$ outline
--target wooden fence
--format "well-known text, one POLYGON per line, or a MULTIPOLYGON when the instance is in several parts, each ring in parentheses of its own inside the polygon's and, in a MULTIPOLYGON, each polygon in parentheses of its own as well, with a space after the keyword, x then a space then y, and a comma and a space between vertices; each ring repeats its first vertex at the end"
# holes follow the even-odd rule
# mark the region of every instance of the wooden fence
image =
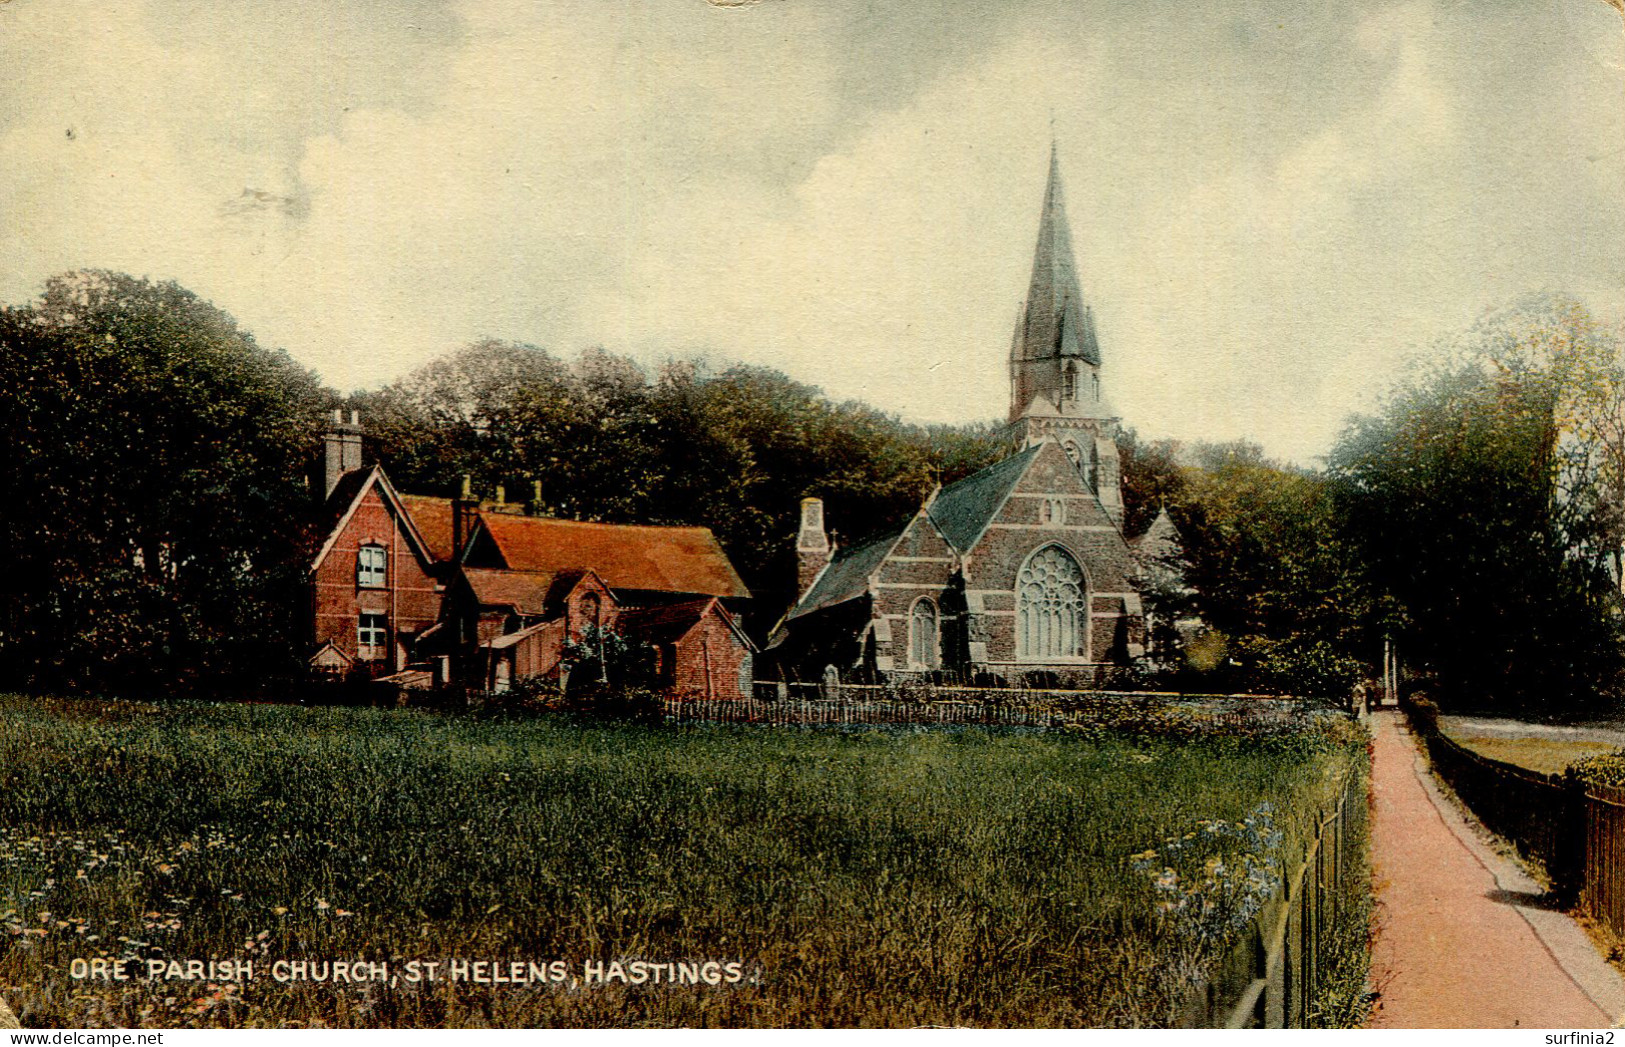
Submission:
POLYGON ((1426 706, 1412 711, 1411 721, 1424 741, 1434 768, 1488 829, 1513 843, 1522 855, 1544 867, 1554 892, 1564 898, 1577 898, 1588 879, 1587 810, 1590 801, 1579 781, 1562 776, 1544 774, 1482 756, 1451 739, 1438 729, 1435 712, 1426 706))
POLYGON ((1581 909, 1621 937, 1625 937, 1625 789, 1585 782, 1574 776, 1544 775, 1475 754, 1438 731, 1432 708, 1413 709, 1411 720, 1426 743, 1435 768, 1487 827, 1514 843, 1524 855, 1544 866, 1555 893, 1566 899, 1578 899, 1581 909))
POLYGON ((1369 867, 1365 847, 1368 810, 1367 774, 1362 769, 1348 775, 1332 804, 1322 815, 1300 863, 1284 875, 1281 893, 1263 908, 1214 972, 1191 992, 1176 1024, 1185 1028, 1304 1028, 1336 961, 1338 933, 1364 934, 1365 927, 1349 929, 1344 921, 1363 918, 1364 910, 1351 902, 1369 889, 1369 867))
POLYGON ((1582 904, 1585 911, 1609 928, 1616 936, 1625 937, 1625 789, 1589 783, 1584 792, 1584 858, 1582 904))

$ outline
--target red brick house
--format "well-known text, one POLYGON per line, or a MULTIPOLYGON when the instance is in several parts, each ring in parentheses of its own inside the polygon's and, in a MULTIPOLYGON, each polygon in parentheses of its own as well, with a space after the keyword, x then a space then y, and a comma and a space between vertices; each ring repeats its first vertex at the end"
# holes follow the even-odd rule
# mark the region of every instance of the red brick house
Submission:
POLYGON ((621 613, 622 633, 630 639, 651 645, 656 653, 655 669, 659 687, 680 697, 709 698, 750 697, 754 691, 754 661, 755 647, 735 618, 717 597, 710 597, 651 607, 630 609, 621 613))
POLYGON ((749 693, 750 660, 755 650, 723 600, 746 601, 750 594, 709 528, 586 523, 529 515, 522 506, 398 493, 380 466, 362 467, 360 420, 335 414, 324 455, 326 537, 309 568, 313 670, 339 675, 393 676, 409 669, 415 681, 452 682, 501 691, 525 678, 561 681, 569 642, 581 642, 594 628, 618 632, 655 650, 666 685, 712 695, 749 693))
POLYGON ((355 670, 376 677, 401 671, 415 661, 418 643, 436 627, 441 615, 446 564, 437 556, 414 523, 413 516, 380 467, 342 472, 328 492, 325 504, 332 526, 309 568, 312 632, 315 650, 311 658, 312 668, 343 675, 355 670))
POLYGON ((581 641, 589 626, 617 632, 631 642, 653 647, 661 686, 671 690, 713 696, 751 694, 750 675, 755 648, 723 601, 748 599, 749 592, 708 528, 590 523, 499 512, 482 512, 473 524, 460 562, 461 579, 448 603, 470 666, 486 689, 502 690, 528 676, 560 681, 566 641, 581 641))
POLYGON ((519 680, 538 677, 558 682, 566 654, 566 643, 583 641, 593 629, 616 630, 619 605, 608 588, 591 569, 571 569, 555 572, 463 567, 452 586, 447 599, 447 617, 462 624, 465 668, 470 681, 485 690, 505 691, 519 680))

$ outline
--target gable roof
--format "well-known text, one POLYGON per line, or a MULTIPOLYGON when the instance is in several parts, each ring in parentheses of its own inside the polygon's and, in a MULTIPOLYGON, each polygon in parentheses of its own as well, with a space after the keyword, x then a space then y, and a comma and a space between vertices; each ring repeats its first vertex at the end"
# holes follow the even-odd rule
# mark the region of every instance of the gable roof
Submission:
POLYGON ((580 571, 564 572, 543 572, 487 568, 465 568, 462 572, 480 605, 507 606, 524 616, 540 616, 548 614, 584 574, 580 571))
POLYGON ((1136 554, 1144 558, 1164 558, 1177 556, 1182 553, 1182 537, 1179 530, 1164 506, 1145 532, 1130 541, 1130 545, 1136 554))
POLYGON ((1043 444, 1036 444, 941 490, 926 511, 946 540, 962 555, 968 553, 985 531, 1041 450, 1043 444))
POLYGON ((349 471, 340 477, 324 506, 332 523, 323 544, 307 570, 314 573, 326 559, 369 491, 377 489, 380 496, 400 521, 408 544, 425 564, 434 564, 435 557, 417 528, 411 515, 379 464, 367 468, 349 471))
POLYGON ((788 620, 853 599, 868 592, 868 578, 882 563, 895 545, 901 535, 900 530, 847 549, 839 550, 818 576, 808 591, 787 616, 788 620))
POLYGON ((742 598, 751 595, 709 528, 589 523, 541 517, 483 513, 474 527, 488 536, 505 566, 514 570, 555 573, 570 569, 591 569, 610 589, 679 593, 742 598))
POLYGON ((452 500, 448 498, 402 493, 399 498, 406 507, 419 531, 437 561, 450 561, 456 556, 453 547, 454 528, 452 500))
POLYGON ((702 599, 644 608, 633 608, 622 612, 617 620, 617 628, 626 635, 652 643, 671 643, 682 639, 708 615, 717 614, 747 649, 754 652, 755 646, 734 618, 714 596, 702 599))

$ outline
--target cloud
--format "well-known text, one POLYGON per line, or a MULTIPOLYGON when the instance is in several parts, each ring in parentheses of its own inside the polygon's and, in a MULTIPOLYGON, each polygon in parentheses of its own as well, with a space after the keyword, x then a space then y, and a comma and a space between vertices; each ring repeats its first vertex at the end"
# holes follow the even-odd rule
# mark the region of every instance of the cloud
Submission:
POLYGON ((1600 5, 1589 20, 1552 1, 1513 8, 1378 2, 1311 9, 1283 2, 1173 16, 1135 4, 896 5, 783 3, 726 11, 702 3, 467 0, 387 5, 306 0, 243 12, 182 0, 0 5, 0 229, 0 301, 26 300, 53 271, 93 265, 182 281, 344 389, 384 382, 451 347, 485 335, 534 341, 567 354, 594 343, 649 359, 694 349, 762 364, 920 420, 958 421, 1003 415, 1010 329, 1028 277, 1053 111, 1084 288, 1100 322, 1109 397, 1141 432, 1192 439, 1254 436, 1276 453, 1304 459, 1324 451, 1342 416, 1386 383, 1407 349, 1535 286, 1567 289, 1618 309, 1625 280, 1625 119, 1617 17, 1600 5))

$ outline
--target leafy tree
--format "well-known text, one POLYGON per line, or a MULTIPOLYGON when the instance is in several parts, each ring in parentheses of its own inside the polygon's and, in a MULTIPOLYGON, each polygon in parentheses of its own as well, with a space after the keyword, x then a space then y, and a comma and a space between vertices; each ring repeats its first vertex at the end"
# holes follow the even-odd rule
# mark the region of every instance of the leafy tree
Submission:
POLYGON ((1398 634, 1410 658, 1432 670, 1447 704, 1559 715, 1615 697, 1623 669, 1617 578, 1609 573, 1619 548, 1617 415, 1619 396, 1617 343, 1571 303, 1537 301, 1486 319, 1430 368, 1418 372, 1390 396, 1379 414, 1353 422, 1333 455, 1333 468, 1345 484, 1346 513, 1356 554, 1389 607, 1387 625, 1398 634))
POLYGON ((312 375, 282 353, 263 349, 227 315, 178 286, 101 271, 83 271, 52 278, 36 305, 5 311, 0 326, 0 378, 9 392, 0 405, 14 451, 0 469, 0 495, 5 501, 0 577, 6 611, 0 625, 0 658, 15 677, 48 688, 167 689, 286 674, 297 654, 310 498, 304 471, 326 396, 312 375))
POLYGON ((1257 444, 1243 442, 1198 446, 1181 478, 1181 502, 1170 510, 1181 528, 1190 565, 1187 578, 1204 621, 1225 639, 1222 664, 1235 663, 1254 682, 1275 683, 1287 689, 1340 690, 1353 684, 1372 654, 1364 625, 1369 605, 1359 571, 1346 555, 1339 501, 1332 483, 1322 474, 1269 461, 1257 444), (1296 675, 1295 666, 1320 666, 1306 676, 1296 675))

